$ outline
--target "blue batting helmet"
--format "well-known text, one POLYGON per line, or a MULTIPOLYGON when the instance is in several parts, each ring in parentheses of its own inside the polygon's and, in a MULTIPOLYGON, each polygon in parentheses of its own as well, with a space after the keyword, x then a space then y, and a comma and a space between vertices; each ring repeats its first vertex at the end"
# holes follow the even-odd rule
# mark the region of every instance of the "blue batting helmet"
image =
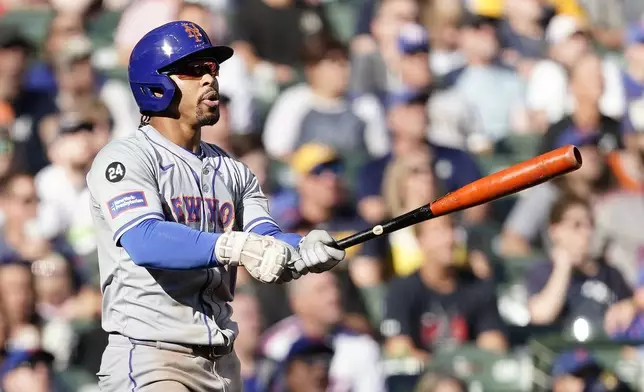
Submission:
POLYGON ((174 21, 156 28, 146 34, 135 46, 130 56, 128 72, 128 78, 135 99, 142 112, 160 112, 166 110, 170 104, 175 92, 175 84, 169 77, 160 71, 171 65, 189 57, 197 57, 210 58, 221 63, 233 56, 233 49, 226 46, 214 46, 204 30, 195 23, 187 21, 174 21), (151 89, 161 92, 162 96, 156 96, 151 89))

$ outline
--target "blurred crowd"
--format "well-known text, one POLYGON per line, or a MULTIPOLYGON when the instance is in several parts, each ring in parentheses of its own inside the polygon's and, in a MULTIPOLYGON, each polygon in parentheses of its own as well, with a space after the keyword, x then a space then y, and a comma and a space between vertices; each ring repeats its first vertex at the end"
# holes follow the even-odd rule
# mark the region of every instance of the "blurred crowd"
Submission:
POLYGON ((97 392, 96 376, 107 337, 101 328, 101 291, 86 175, 94 156, 108 141, 136 132, 141 119, 127 82, 127 64, 132 47, 148 30, 173 20, 190 20, 204 27, 213 42, 234 46, 236 56, 222 65, 219 79, 222 117, 218 124, 202 128, 202 139, 218 145, 252 168, 270 201, 271 211, 283 231, 303 233, 322 227, 339 239, 422 205, 483 176, 546 151, 573 144, 582 152, 582 169, 508 198, 419 224, 349 249, 345 261, 329 273, 307 276, 283 286, 263 285, 241 272, 233 305, 240 332, 235 344, 247 392, 385 392, 545 391, 562 392, 644 390, 644 93, 644 1, 635 0, 0 0, 0 392, 97 392))

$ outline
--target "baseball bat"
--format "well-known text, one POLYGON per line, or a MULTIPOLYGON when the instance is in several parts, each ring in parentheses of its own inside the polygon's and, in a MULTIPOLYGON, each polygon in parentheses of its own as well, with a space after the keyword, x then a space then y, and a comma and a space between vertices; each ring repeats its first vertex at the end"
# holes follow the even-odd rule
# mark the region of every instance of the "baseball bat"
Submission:
POLYGON ((372 239, 427 220, 483 204, 543 183, 549 180, 576 170, 582 166, 582 158, 578 149, 571 144, 551 151, 514 165, 484 177, 460 188, 428 204, 391 219, 380 224, 337 241, 339 249, 346 249, 372 239))

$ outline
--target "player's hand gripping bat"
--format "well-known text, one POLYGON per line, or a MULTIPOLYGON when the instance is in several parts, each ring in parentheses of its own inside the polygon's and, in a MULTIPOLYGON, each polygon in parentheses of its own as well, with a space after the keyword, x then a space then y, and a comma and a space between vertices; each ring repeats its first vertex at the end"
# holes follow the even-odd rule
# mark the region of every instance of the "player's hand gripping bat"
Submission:
POLYGON ((582 159, 579 150, 571 144, 538 156, 482 178, 458 189, 428 204, 363 231, 339 240, 337 244, 340 249, 346 249, 385 234, 434 218, 479 205, 520 191, 540 184, 559 176, 569 173, 578 169, 582 166, 582 159))

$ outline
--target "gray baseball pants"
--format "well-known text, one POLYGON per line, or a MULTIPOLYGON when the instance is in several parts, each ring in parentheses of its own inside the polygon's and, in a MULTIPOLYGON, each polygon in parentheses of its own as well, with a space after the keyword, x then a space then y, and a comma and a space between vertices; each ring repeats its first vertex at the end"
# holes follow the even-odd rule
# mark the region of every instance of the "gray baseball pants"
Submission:
POLYGON ((227 355, 211 360, 194 355, 189 348, 178 345, 166 343, 155 347, 133 343, 127 338, 120 335, 110 335, 108 345, 103 354, 100 369, 97 375, 99 379, 99 387, 102 392, 241 392, 242 386, 239 361, 234 351, 227 355))

